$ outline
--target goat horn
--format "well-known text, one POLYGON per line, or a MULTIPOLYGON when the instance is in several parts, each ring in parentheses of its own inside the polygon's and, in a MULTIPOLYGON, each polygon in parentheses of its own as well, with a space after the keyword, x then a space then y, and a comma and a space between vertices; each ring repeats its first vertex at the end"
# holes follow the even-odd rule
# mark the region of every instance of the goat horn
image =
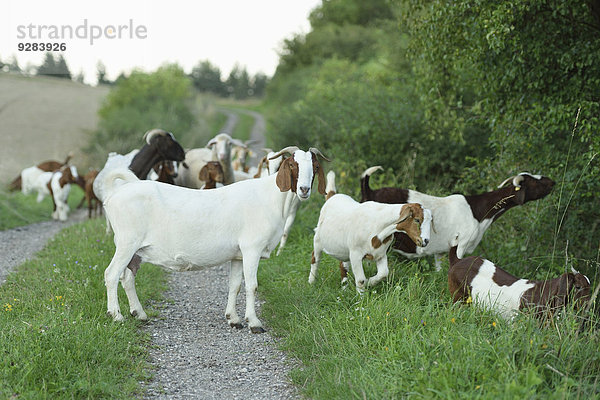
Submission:
POLYGON ((281 150, 274 155, 268 158, 270 160, 274 159, 284 154, 285 153, 289 153, 291 154, 300 149, 296 146, 289 146, 281 150))
POLYGON ((579 273, 572 265, 571 267, 571 272, 574 274, 579 274, 579 273))
POLYGON ((318 156, 319 156, 326 161, 330 162, 331 160, 329 159, 321 153, 319 149, 312 147, 308 149, 310 150, 309 151, 314 154, 318 156))
POLYGON ((524 179, 524 176, 520 174, 516 176, 515 176, 513 180, 513 186, 518 187, 522 186, 521 185, 521 183, 524 179))
POLYGON ((517 177, 516 176, 512 176, 506 179, 499 185, 498 186, 497 188, 501 188, 502 187, 511 180, 512 180, 517 177))
POLYGON ((154 129, 147 131, 144 135, 143 140, 145 140, 147 144, 149 144, 153 137, 157 135, 164 136, 168 135, 169 133, 162 129, 154 129))
POLYGON ((231 138, 233 139, 229 140, 231 141, 231 143, 235 145, 246 149, 248 148, 247 144, 238 139, 231 138))

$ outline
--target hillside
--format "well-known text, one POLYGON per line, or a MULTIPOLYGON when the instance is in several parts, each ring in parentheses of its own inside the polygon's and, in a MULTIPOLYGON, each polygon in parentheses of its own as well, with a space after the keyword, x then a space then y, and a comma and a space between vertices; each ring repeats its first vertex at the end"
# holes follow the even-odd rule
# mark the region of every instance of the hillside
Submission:
POLYGON ((25 77, 0 72, 0 135, 2 142, 0 149, 0 182, 6 183, 19 174, 21 169, 48 159, 62 160, 69 151, 75 152, 74 165, 85 167, 86 161, 79 149, 86 144, 87 137, 86 132, 95 128, 97 123, 97 110, 109 90, 107 87, 92 87, 62 79, 47 77, 25 77))

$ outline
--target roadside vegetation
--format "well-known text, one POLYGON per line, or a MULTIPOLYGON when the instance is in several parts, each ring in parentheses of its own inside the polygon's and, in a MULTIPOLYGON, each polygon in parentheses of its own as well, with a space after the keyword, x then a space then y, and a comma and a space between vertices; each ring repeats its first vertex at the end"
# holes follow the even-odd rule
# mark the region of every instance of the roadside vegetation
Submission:
MULTIPOLYGON (((124 324, 113 323, 107 316, 103 272, 114 252, 112 237, 105 235, 103 217, 64 229, 35 258, 21 265, 0 287, 0 342, 2 346, 0 361, 0 397, 36 399, 49 398, 135 398, 140 395, 139 382, 150 377, 146 349, 149 344, 148 336, 139 330, 140 322, 130 319, 124 324)), ((137 291, 144 301, 160 300, 165 286, 165 273, 158 267, 146 264, 138 274, 137 291)), ((151 317, 157 317, 157 313, 150 311, 151 317)), ((122 292, 120 301, 126 301, 122 292)))
MULTIPOLYGON (((600 20, 592 6, 581 2, 393 1, 334 0, 321 3, 310 15, 311 31, 285 39, 276 73, 269 84, 265 103, 269 124, 269 145, 276 148, 293 144, 317 147, 334 161, 327 166, 336 172, 339 191, 360 198, 359 175, 369 166, 382 165, 386 172, 373 175, 371 187, 398 186, 438 195, 479 193, 493 189, 503 180, 522 171, 546 175, 558 182, 553 193, 540 201, 510 210, 491 227, 474 253, 485 256, 513 274, 532 279, 553 278, 572 266, 589 276, 594 287, 600 279, 600 215, 597 204, 600 141, 598 65, 600 20)), ((526 314, 509 323, 465 305, 451 305, 445 273, 434 273, 431 260, 409 261, 391 254, 391 278, 362 297, 357 297, 353 285, 341 291, 337 261, 326 257, 314 288, 307 285, 313 231, 318 219, 318 200, 301 207, 286 250, 260 267, 260 288, 266 299, 264 312, 287 348, 303 362, 292 377, 309 398, 536 398, 598 398, 600 369, 597 325, 590 324, 579 330, 582 320, 598 321, 597 310, 587 315, 567 314, 562 318, 540 323, 526 314)))

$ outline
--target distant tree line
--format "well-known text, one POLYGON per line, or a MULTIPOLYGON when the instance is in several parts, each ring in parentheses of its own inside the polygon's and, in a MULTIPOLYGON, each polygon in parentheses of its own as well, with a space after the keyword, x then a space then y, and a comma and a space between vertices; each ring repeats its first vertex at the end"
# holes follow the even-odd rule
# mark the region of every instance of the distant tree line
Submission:
POLYGON ((263 97, 268 80, 266 75, 260 72, 253 76, 250 76, 245 67, 242 67, 236 64, 226 79, 222 81, 220 69, 207 60, 198 63, 193 69, 190 75, 195 88, 201 92, 209 92, 221 97, 232 97, 236 99, 244 99, 254 97, 263 97))
MULTIPOLYGON (((264 96, 266 87, 269 79, 265 74, 260 72, 251 77, 246 68, 236 64, 226 79, 222 79, 221 70, 209 61, 200 61, 194 68, 189 75, 194 87, 201 92, 214 94, 220 97, 228 97, 241 100, 249 98, 264 96)), ((36 75, 44 75, 75 80, 82 83, 84 79, 83 71, 73 77, 62 54, 55 56, 52 52, 47 52, 42 63, 39 67, 32 67, 36 75)), ((126 78, 125 74, 121 73, 113 82, 107 76, 106 66, 99 60, 96 69, 97 83, 111 85, 117 83, 126 78)), ((8 63, 0 61, 0 70, 19 73, 23 72, 19 65, 15 57, 8 63)))

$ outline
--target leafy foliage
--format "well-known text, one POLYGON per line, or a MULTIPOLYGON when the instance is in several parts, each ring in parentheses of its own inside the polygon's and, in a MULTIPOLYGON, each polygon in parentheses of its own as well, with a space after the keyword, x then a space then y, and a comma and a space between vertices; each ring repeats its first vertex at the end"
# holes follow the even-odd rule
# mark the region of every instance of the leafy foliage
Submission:
POLYGON ((98 130, 94 135, 93 144, 95 153, 100 153, 103 158, 110 151, 125 153, 140 146, 142 136, 147 130, 159 127, 172 132, 176 135, 189 131, 195 122, 195 118, 191 108, 193 94, 190 81, 181 68, 175 65, 166 65, 151 73, 133 71, 130 76, 119 81, 109 93, 99 112, 100 121, 98 130))

